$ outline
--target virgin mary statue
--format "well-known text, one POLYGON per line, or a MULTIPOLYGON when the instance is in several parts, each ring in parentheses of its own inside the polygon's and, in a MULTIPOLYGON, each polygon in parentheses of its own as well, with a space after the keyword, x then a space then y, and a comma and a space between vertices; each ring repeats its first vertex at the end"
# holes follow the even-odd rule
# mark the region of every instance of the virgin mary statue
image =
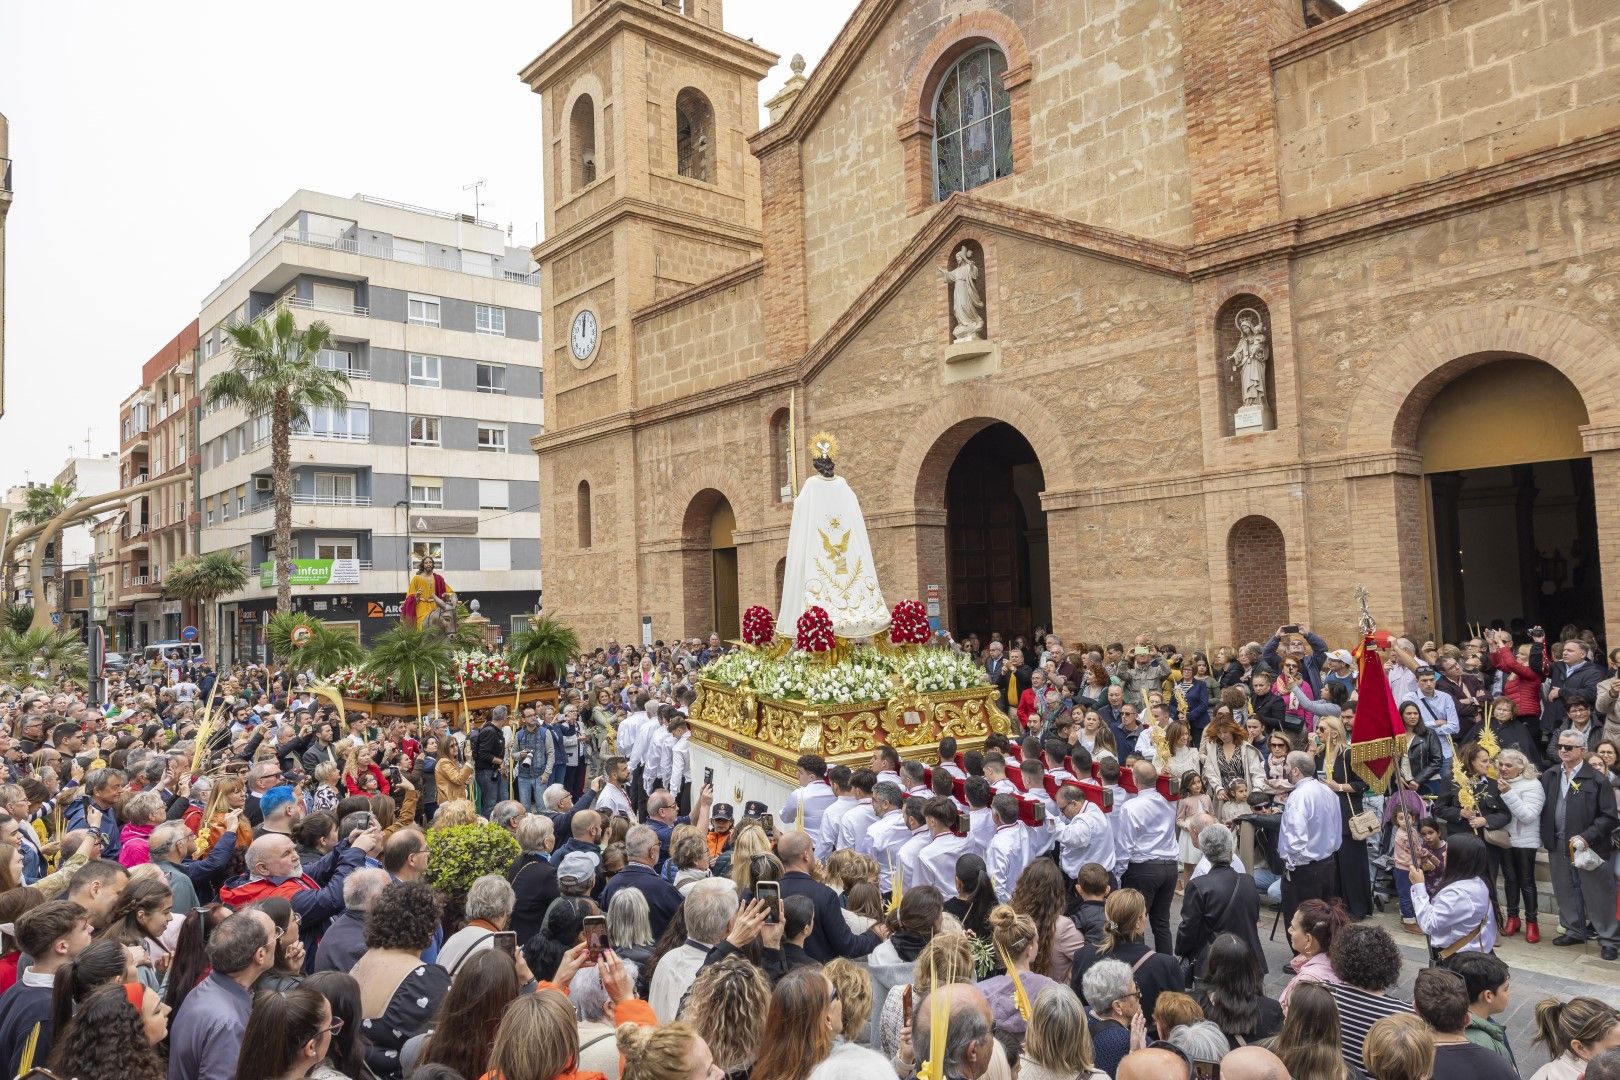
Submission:
POLYGON ((778 634, 795 637, 798 618, 809 606, 820 606, 829 614, 835 635, 849 640, 868 638, 889 627, 890 615, 882 595, 861 508, 854 491, 842 477, 834 474, 835 441, 830 435, 818 434, 811 443, 816 474, 807 478, 796 496, 787 550, 783 590, 777 621, 778 634))

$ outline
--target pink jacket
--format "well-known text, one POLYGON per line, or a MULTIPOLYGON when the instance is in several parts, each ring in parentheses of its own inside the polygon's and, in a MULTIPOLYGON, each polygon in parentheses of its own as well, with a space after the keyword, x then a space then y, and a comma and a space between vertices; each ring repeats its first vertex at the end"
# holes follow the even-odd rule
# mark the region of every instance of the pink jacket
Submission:
POLYGON ((155 824, 136 825, 128 823, 122 827, 120 835, 120 850, 118 856, 119 863, 127 869, 151 861, 149 845, 149 837, 156 827, 155 824))

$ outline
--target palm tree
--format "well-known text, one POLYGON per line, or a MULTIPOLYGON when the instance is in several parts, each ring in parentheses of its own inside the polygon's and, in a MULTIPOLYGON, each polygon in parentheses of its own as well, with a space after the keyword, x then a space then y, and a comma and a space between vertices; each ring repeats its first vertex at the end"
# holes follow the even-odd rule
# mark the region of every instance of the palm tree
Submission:
POLYGON ((210 621, 215 601, 245 588, 250 580, 249 572, 238 560, 234 551, 223 549, 203 554, 188 556, 178 560, 170 567, 164 582, 164 591, 178 598, 192 602, 198 606, 202 640, 212 646, 218 658, 218 646, 210 632, 210 621))
POLYGON ((529 626, 517 630, 508 642, 506 653, 508 662, 516 670, 525 670, 543 681, 557 681, 568 664, 579 652, 579 640, 574 631, 555 619, 543 615, 531 620, 529 626))
POLYGON ((316 357, 331 341, 329 325, 317 320, 301 331, 288 307, 279 307, 272 316, 225 326, 232 348, 232 366, 212 376, 202 390, 205 407, 236 406, 252 417, 269 415, 271 426, 270 436, 275 540, 275 575, 278 613, 291 611, 290 557, 292 552, 290 438, 293 425, 307 422, 310 408, 346 409, 348 402, 348 374, 317 366, 316 357))
MULTIPOLYGON (((12 516, 12 524, 24 526, 39 525, 48 522, 70 506, 76 498, 76 481, 29 486, 25 492, 25 505, 12 516)), ((5 569, 6 577, 5 586, 9 597, 15 577, 15 559, 10 559, 5 569)), ((61 609, 65 611, 65 588, 60 587, 65 584, 65 570, 59 566, 59 590, 61 609)), ((45 597, 37 597, 35 603, 43 604, 45 597)))
POLYGON ((28 604, 6 604, 0 611, 0 624, 18 634, 26 632, 32 624, 34 612, 33 606, 28 604))
POLYGON ((19 633, 8 626, 0 628, 0 676, 15 685, 49 685, 61 674, 83 686, 88 680, 88 650, 72 631, 42 630, 29 630, 19 633))
POLYGON ((298 667, 310 670, 320 679, 325 679, 340 668, 358 665, 366 658, 365 650, 354 637, 335 630, 323 622, 316 624, 313 636, 296 654, 298 667))
POLYGON ((399 692, 415 697, 417 687, 426 682, 430 684, 452 669, 453 661, 452 641, 437 631, 423 630, 404 622, 379 636, 373 643, 365 668, 368 673, 386 679, 392 679, 399 692))

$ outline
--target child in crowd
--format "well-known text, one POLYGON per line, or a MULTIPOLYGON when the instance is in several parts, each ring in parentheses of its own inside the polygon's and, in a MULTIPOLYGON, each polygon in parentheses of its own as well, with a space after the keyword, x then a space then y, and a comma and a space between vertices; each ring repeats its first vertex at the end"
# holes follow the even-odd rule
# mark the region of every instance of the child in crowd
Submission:
POLYGON ((1176 818, 1182 867, 1182 877, 1176 888, 1176 895, 1184 894, 1185 887, 1201 857, 1201 853, 1188 825, 1196 818, 1213 815, 1213 803, 1205 789, 1206 783, 1202 774, 1194 769, 1182 773, 1179 784, 1180 799, 1177 805, 1176 818))
POLYGON ((1220 804, 1218 815, 1220 823, 1230 825, 1238 818, 1252 811, 1248 803, 1249 791, 1247 780, 1237 779, 1230 782, 1228 786, 1229 798, 1220 804))
POLYGON ((1112 881, 1109 869, 1097 863, 1087 863, 1082 866, 1076 879, 1075 890, 1080 900, 1069 909, 1068 914, 1089 945, 1100 945, 1106 932, 1105 901, 1112 891, 1112 881))

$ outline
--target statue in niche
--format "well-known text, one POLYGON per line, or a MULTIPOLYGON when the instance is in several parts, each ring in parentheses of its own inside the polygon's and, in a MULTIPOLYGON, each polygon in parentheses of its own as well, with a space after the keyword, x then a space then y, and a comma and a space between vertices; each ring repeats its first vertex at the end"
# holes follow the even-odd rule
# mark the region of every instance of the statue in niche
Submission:
POLYGON ((1235 325, 1239 332, 1239 341, 1228 359, 1232 370, 1238 377, 1241 405, 1264 408, 1267 404, 1266 377, 1270 353, 1267 331, 1261 314, 1253 307, 1244 307, 1235 314, 1235 325))
POLYGON ((954 323, 953 340, 958 343, 983 338, 985 329, 983 300, 978 287, 979 270, 974 260, 972 250, 965 245, 956 250, 954 266, 948 270, 936 268, 937 272, 950 284, 954 323))

